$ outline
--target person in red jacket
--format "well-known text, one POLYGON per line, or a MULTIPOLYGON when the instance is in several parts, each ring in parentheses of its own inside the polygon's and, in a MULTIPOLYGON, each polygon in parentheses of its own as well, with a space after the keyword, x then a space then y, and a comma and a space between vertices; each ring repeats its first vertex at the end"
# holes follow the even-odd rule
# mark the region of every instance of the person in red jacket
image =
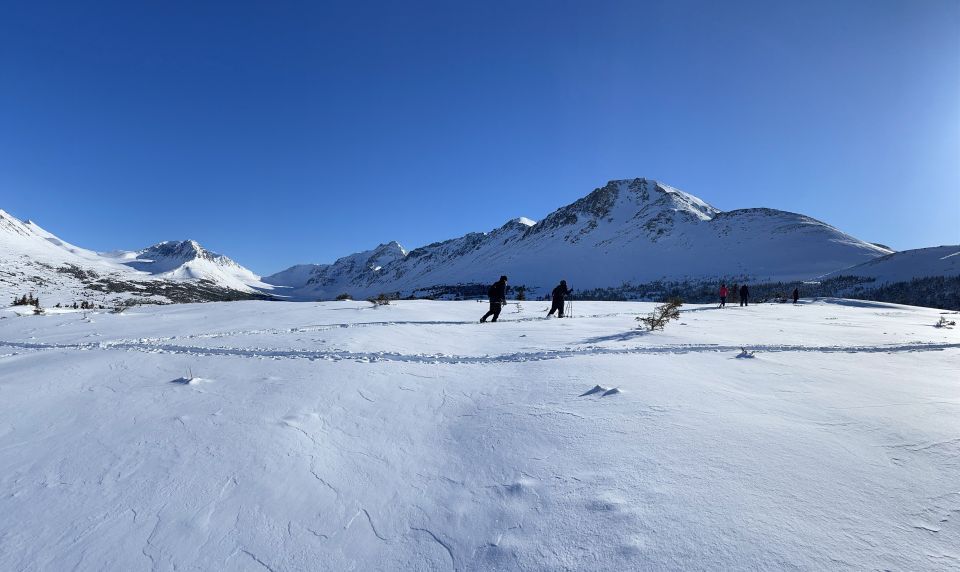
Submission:
POLYGON ((729 292, 727 287, 725 283, 721 285, 719 292, 720 299, 720 303, 719 307, 721 308, 725 307, 726 299, 729 292))

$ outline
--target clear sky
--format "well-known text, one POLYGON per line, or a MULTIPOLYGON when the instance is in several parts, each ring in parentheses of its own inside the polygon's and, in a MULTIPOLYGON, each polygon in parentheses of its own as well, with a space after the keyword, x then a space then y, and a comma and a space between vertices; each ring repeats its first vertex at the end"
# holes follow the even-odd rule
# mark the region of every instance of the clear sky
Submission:
POLYGON ((960 242, 960 0, 705 1, 273 2, 87 2, 5 2, 0 13, 0 206, 88 249, 137 249, 162 240, 193 238, 264 275, 301 262, 324 262, 395 239, 409 248, 479 230, 489 230, 521 214, 536 220, 615 178, 653 177, 689 192, 724 210, 764 206, 809 214, 863 239, 902 249, 960 242))

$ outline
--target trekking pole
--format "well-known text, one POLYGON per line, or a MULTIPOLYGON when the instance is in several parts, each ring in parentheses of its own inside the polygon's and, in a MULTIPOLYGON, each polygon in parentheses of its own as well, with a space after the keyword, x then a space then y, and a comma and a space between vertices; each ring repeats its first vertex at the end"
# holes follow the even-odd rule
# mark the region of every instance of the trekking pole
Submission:
POLYGON ((573 302, 572 300, 568 300, 568 317, 572 318, 573 316, 574 318, 573 307, 573 302))

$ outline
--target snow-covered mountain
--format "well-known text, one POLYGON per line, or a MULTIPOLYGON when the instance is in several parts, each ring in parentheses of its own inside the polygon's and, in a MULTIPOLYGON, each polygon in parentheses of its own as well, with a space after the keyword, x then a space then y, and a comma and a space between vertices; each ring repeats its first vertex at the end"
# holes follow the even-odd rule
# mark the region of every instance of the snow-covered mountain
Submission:
MULTIPOLYGON (((651 179, 614 180, 537 222, 520 216, 489 232, 476 232, 406 251, 398 242, 385 242, 373 249, 340 258, 331 264, 300 264, 262 279, 225 255, 215 254, 191 240, 164 242, 138 251, 94 252, 66 242, 29 221, 21 221, 0 210, 0 295, 9 298, 33 291, 49 303, 87 300, 108 303, 129 299, 158 302, 198 301, 261 297, 301 300, 332 299, 343 293, 359 299, 385 293, 403 296, 447 298, 485 294, 487 284, 506 273, 512 286, 525 286, 533 297, 545 294, 562 278, 586 298, 642 298, 672 290, 691 300, 712 296, 717 281, 745 281, 766 288, 772 296, 786 283, 821 280, 820 295, 854 294, 868 297, 868 290, 883 284, 939 275, 958 281, 956 246, 897 253, 881 245, 864 242, 809 216, 766 208, 721 211, 694 196, 651 179), (834 277, 860 276, 856 281, 834 277)), ((888 293, 883 300, 905 302, 898 295, 888 293)))
MULTIPOLYGON (((329 266, 316 267, 305 281, 301 266, 264 278, 265 282, 290 287, 298 297, 329 298, 341 292, 365 297, 382 292, 398 292, 402 295, 441 295, 492 282, 501 274, 508 274, 513 285, 525 285, 534 293, 542 293, 564 278, 578 289, 597 289, 662 280, 700 280, 735 276, 761 282, 808 279, 893 253, 888 249, 859 240, 825 223, 803 215, 766 208, 745 209, 723 212, 694 196, 652 179, 614 180, 573 203, 557 210, 537 223, 520 217, 488 233, 471 233, 458 238, 417 248, 402 256, 403 249, 393 242, 392 258, 384 264, 355 264, 350 256, 329 266), (335 274, 334 282, 315 278, 335 274)), ((370 252, 353 255, 364 261, 370 252)))
POLYGON ((960 245, 948 245, 897 252, 851 267, 838 270, 820 277, 807 286, 815 294, 864 299, 955 310, 960 310, 960 245))
POLYGON ((291 289, 283 294, 293 297, 316 299, 330 299, 352 290, 357 282, 370 282, 376 279, 382 268, 404 258, 408 254, 396 241, 377 246, 373 249, 353 254, 339 259, 332 264, 324 265, 308 264, 296 265, 288 269, 263 279, 266 283, 291 289))
POLYGON ((229 257, 206 250, 198 242, 191 240, 183 241, 165 241, 136 252, 111 253, 115 259, 132 268, 159 277, 178 281, 209 280, 227 288, 247 292, 253 292, 257 289, 271 288, 253 272, 237 263, 229 257))
POLYGON ((821 278, 826 279, 842 276, 853 276, 873 279, 877 284, 904 282, 920 277, 951 277, 960 276, 960 245, 946 245, 942 246, 908 250, 892 253, 858 265, 832 272, 821 278))
POLYGON ((249 298, 261 298, 273 287, 260 281, 258 276, 227 257, 206 250, 194 241, 164 242, 139 251, 122 251, 99 253, 72 245, 30 221, 22 221, 0 209, 0 296, 10 299, 32 292, 47 305, 59 303, 69 304, 84 300, 99 304, 112 305, 130 299, 159 303, 249 298))

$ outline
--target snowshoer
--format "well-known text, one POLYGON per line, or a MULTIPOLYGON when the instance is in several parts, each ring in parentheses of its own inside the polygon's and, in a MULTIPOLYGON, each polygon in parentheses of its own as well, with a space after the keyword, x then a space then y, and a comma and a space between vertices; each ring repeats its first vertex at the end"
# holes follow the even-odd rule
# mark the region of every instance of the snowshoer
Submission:
POLYGON ((725 283, 721 285, 720 291, 719 289, 720 303, 719 307, 721 308, 725 307, 726 299, 729 292, 727 287, 725 283))
POLYGON ((792 295, 794 304, 797 304, 799 299, 799 293, 798 288, 795 288, 792 295))
POLYGON ((492 284, 488 290, 488 294, 490 306, 489 310, 480 320, 481 323, 485 323, 487 319, 492 316, 491 322, 496 322, 502 310, 503 306, 506 302, 506 292, 507 276, 504 275, 496 282, 492 284))
POLYGON ((563 318, 564 316, 564 306, 565 298, 573 291, 569 289, 565 280, 561 280, 559 285, 552 290, 552 305, 547 317, 552 316, 554 312, 558 312, 558 317, 563 318))
POLYGON ((740 287, 739 292, 740 302, 740 306, 748 306, 749 294, 749 290, 746 284, 745 284, 740 287))

